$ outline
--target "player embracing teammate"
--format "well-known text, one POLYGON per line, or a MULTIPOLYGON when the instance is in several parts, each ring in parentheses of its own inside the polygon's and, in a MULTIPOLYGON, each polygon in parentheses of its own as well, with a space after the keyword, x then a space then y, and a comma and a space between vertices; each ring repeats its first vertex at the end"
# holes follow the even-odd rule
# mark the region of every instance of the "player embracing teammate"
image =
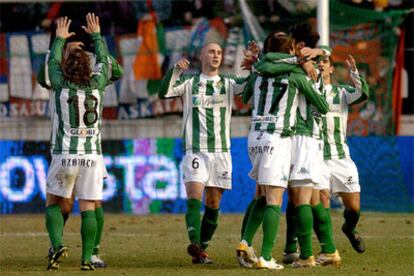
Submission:
MULTIPOLYGON (((256 169, 257 160, 250 154, 256 151, 250 145, 252 140, 249 134, 249 155, 252 161, 253 168, 250 174, 261 185, 257 172, 268 170, 274 173, 283 168, 286 164, 290 165, 288 175, 280 178, 279 182, 289 182, 289 201, 287 211, 287 238, 283 261, 287 263, 293 263, 294 268, 311 267, 317 265, 340 264, 341 260, 333 241, 332 228, 329 211, 329 188, 332 187, 333 192, 343 198, 346 208, 344 214, 346 221, 342 228, 355 250, 361 254, 364 250, 363 241, 355 229, 359 216, 359 187, 357 171, 355 165, 349 157, 349 151, 345 142, 348 105, 360 102, 367 98, 368 89, 364 81, 357 72, 353 58, 347 61, 355 87, 343 86, 334 88, 330 87, 330 75, 334 69, 328 68, 322 73, 324 82, 328 87, 321 86, 321 93, 313 91, 313 96, 324 99, 319 105, 304 93, 298 96, 295 122, 291 132, 291 150, 288 155, 284 148, 274 152, 285 157, 285 165, 275 162, 271 165, 264 163, 256 169), (315 260, 312 251, 312 225, 321 244, 321 251, 315 260), (323 162, 323 158, 331 160, 332 156, 339 161, 328 161, 323 162), (301 251, 297 253, 297 241, 301 251), (331 99, 333 94, 336 98, 335 102, 331 99), (329 149, 335 145, 335 152, 329 149), (329 88, 330 96, 325 93, 329 88), (322 136, 325 143, 322 146, 322 136), (348 179, 353 179, 352 184, 348 179)), ((268 256, 263 256, 266 232, 266 218, 263 207, 269 205, 269 200, 261 196, 263 192, 259 189, 257 198, 251 202, 246 212, 242 232, 242 239, 237 249, 238 260, 241 266, 274 269, 282 268, 268 256), (251 243, 254 235, 262 220, 264 236, 262 248, 262 259, 257 260, 251 243)), ((291 65, 319 56, 330 56, 330 48, 318 49, 309 49, 315 46, 319 37, 306 23, 293 27, 291 36, 294 53, 297 57, 279 53, 267 53, 262 59, 263 61, 255 64, 254 69, 263 78, 271 76, 276 78, 285 75, 292 76, 300 67, 291 65)), ((269 101, 268 108, 274 108, 273 100, 280 99, 276 85, 253 85, 255 98, 262 97, 269 101), (263 92, 264 86, 267 92, 263 92)), ((269 132, 278 118, 267 115, 256 119, 258 107, 265 102, 259 100, 258 106, 253 98, 252 130, 258 131, 257 122, 267 120, 267 129, 262 130, 269 132)), ((273 41, 277 41, 281 33, 272 33, 273 41)), ((311 73, 308 75, 315 77, 315 73, 303 64, 301 65, 311 73)), ((258 151, 261 156, 267 156, 267 150, 258 151)), ((256 140, 260 140, 264 134, 260 134, 256 140)), ((268 47, 268 39, 264 47, 268 47)), ((324 69, 321 62, 319 68, 324 69)), ((273 177, 273 182, 279 178, 273 177)))

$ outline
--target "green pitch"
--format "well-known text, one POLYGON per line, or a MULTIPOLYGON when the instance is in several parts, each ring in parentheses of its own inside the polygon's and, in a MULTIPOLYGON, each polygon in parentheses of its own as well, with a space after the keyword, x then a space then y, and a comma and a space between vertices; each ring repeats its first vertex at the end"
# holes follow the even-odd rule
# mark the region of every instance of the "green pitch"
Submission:
MULTIPOLYGON (((221 215, 219 226, 208 251, 214 261, 214 265, 191 265, 191 258, 185 253, 188 243, 185 231, 183 215, 130 216, 119 214, 106 214, 101 250, 102 258, 107 262, 108 268, 93 273, 97 275, 184 275, 206 274, 211 275, 227 275, 268 274, 264 271, 241 269, 235 259, 235 248, 239 240, 239 231, 242 219, 241 215, 221 215)), ((301 270, 295 270, 289 267, 278 273, 282 275, 292 274, 297 275, 356 275, 375 274, 400 275, 414 275, 414 214, 397 214, 367 213, 363 214, 358 228, 366 243, 366 252, 360 255, 354 251, 340 230, 342 219, 341 214, 333 212, 335 240, 342 258, 342 265, 338 267, 324 267, 301 270)), ((11 216, 0 216, 0 275, 46 275, 47 255, 49 243, 45 228, 43 215, 15 215, 11 216)), ((63 260, 59 271, 67 275, 79 275, 81 247, 79 216, 72 216, 65 227, 64 240, 69 249, 69 257, 63 260)), ((280 261, 285 235, 285 222, 282 218, 276 246, 273 252, 275 258, 280 261)), ((261 242, 261 231, 254 241, 258 250, 261 242)), ((316 238, 314 238, 314 252, 318 254, 319 248, 316 238)))

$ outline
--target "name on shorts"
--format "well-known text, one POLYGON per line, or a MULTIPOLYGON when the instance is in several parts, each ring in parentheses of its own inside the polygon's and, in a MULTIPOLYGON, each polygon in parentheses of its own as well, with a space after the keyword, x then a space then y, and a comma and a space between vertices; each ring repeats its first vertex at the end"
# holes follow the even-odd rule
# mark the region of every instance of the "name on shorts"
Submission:
POLYGON ((80 158, 65 158, 61 160, 63 168, 64 167, 76 166, 92 168, 96 167, 96 160, 80 158))
POLYGON ((249 153, 250 154, 267 154, 272 155, 274 150, 274 147, 272 146, 254 146, 252 147, 248 147, 249 153))

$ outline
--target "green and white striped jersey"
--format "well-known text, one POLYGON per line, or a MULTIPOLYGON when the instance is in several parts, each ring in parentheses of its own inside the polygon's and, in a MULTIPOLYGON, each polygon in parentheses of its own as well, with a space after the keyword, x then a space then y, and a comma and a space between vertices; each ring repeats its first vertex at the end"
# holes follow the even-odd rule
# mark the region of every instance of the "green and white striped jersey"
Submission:
POLYGON ((264 76, 257 76, 252 90, 249 84, 245 91, 244 102, 253 95, 253 107, 251 131, 265 131, 278 134, 282 136, 299 135, 304 135, 301 128, 298 128, 298 118, 297 114, 302 114, 301 118, 308 119, 312 114, 303 113, 302 108, 306 110, 308 103, 313 104, 318 112, 325 113, 328 111, 328 105, 323 96, 314 87, 310 79, 301 70, 301 73, 279 73, 281 72, 292 71, 291 66, 282 63, 276 64, 265 61, 255 64, 255 70, 264 76))
POLYGON ((321 113, 312 105, 310 101, 306 99, 302 94, 298 98, 298 108, 296 114, 296 120, 297 122, 295 128, 295 135, 301 135, 311 137, 319 140, 323 138, 322 137, 321 113))
POLYGON ((355 87, 348 85, 330 85, 322 86, 321 89, 329 105, 329 112, 322 117, 324 148, 324 159, 326 160, 350 157, 349 148, 346 142, 347 123, 348 115, 348 107, 366 100, 369 95, 369 88, 364 78, 357 71, 355 72, 351 71, 351 78, 353 81, 355 87))
POLYGON ((93 72, 91 80, 88 85, 79 85, 69 82, 64 79, 61 67, 62 51, 65 41, 62 37, 57 37, 52 46, 48 64, 49 70, 48 70, 52 91, 52 95, 54 110, 52 117, 52 127, 51 148, 53 154, 101 154, 101 131, 102 119, 103 99, 105 87, 108 82, 108 53, 103 41, 99 33, 93 33, 92 36, 96 56, 97 70, 93 72))
MULTIPOLYGON (((302 135, 318 139, 322 139, 321 127, 322 127, 320 122, 321 118, 321 114, 319 110, 321 110, 322 106, 315 107, 319 104, 314 101, 316 105, 313 105, 310 99, 304 93, 298 94, 296 116, 295 120, 296 122, 294 129, 294 135, 302 135)), ((272 63, 270 64, 266 62, 255 65, 255 69, 266 73, 267 74, 277 74, 281 72, 292 72, 304 74, 304 71, 297 65, 299 61, 297 57, 283 53, 266 53, 264 60, 272 63), (264 64, 266 64, 266 68, 264 69, 264 64)), ((317 88, 317 86, 306 77, 310 85, 314 87, 312 95, 316 93, 320 94, 317 88)), ((330 50, 323 48, 322 49, 327 57, 331 54, 330 50)))
POLYGON ((265 131, 271 134, 278 134, 282 136, 289 136, 292 134, 295 123, 295 116, 292 116, 292 110, 294 114, 297 107, 297 93, 292 87, 292 82, 289 86, 289 76, 286 74, 282 74, 275 77, 269 77, 257 75, 254 76, 254 82, 252 82, 252 87, 245 89, 247 94, 248 89, 252 89, 252 115, 250 131, 265 131))
POLYGON ((159 93, 159 98, 167 98, 183 96, 183 103, 184 107, 183 116, 183 129, 184 147, 185 151, 200 152, 228 152, 230 149, 230 122, 232 110, 233 96, 242 94, 248 78, 237 78, 232 76, 220 75, 210 77, 203 74, 181 76, 182 70, 175 66, 169 70, 163 80, 159 93))

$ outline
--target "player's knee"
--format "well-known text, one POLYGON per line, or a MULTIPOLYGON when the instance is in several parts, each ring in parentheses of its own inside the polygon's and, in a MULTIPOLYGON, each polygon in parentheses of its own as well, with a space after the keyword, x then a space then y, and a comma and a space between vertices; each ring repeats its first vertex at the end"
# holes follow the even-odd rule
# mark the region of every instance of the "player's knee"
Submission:
POLYGON ((327 191, 321 191, 320 194, 320 200, 325 208, 329 208, 330 204, 330 195, 329 191, 325 192, 327 191))
POLYGON ((360 211, 360 207, 359 204, 353 203, 351 204, 350 204, 347 206, 346 207, 347 210, 351 212, 358 213, 360 211))
POLYGON ((206 198, 206 203, 205 201, 206 206, 208 206, 210 208, 214 209, 218 209, 220 205, 220 201, 219 198, 215 198, 211 197, 210 198, 206 198))
POLYGON ((63 200, 60 202, 60 206, 62 213, 66 214, 70 214, 72 210, 73 204, 70 200, 63 200))

